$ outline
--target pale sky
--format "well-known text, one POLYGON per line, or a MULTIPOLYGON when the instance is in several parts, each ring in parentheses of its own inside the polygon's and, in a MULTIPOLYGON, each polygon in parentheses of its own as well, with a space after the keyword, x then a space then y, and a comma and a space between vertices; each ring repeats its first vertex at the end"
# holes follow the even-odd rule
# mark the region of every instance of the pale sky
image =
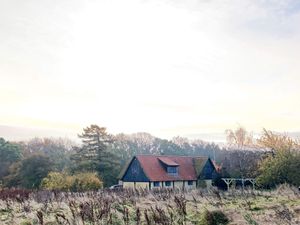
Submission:
POLYGON ((240 124, 252 131, 259 132, 263 127, 273 130, 287 132, 300 131, 300 0, 292 0, 114 0, 0 0, 0 125, 61 130, 63 132, 80 132, 82 128, 92 123, 107 127, 111 133, 144 131, 166 139, 177 135, 194 137, 198 134, 221 133, 240 124))

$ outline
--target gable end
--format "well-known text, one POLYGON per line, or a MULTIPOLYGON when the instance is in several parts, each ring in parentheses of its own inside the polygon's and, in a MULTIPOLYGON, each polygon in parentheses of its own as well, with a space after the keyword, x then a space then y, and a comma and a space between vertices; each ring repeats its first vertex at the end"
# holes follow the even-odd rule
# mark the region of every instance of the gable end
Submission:
POLYGON ((215 167, 210 158, 209 157, 205 164, 198 178, 199 179, 212 179, 216 176, 217 172, 215 167))
POLYGON ((149 180, 145 173, 144 174, 143 168, 142 168, 140 163, 136 157, 134 157, 128 167, 126 171, 121 179, 124 182, 148 182, 149 180))

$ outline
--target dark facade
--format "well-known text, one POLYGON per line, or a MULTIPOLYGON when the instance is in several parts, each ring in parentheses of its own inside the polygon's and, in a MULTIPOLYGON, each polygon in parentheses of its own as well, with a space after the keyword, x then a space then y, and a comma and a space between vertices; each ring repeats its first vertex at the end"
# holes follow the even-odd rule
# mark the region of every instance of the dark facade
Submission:
POLYGON ((201 172, 199 177, 197 178, 200 179, 210 180, 215 178, 217 174, 215 167, 210 159, 208 159, 205 164, 201 172))
POLYGON ((149 180, 145 174, 139 162, 136 157, 134 157, 128 167, 127 170, 124 175, 122 180, 125 182, 148 182, 149 180))

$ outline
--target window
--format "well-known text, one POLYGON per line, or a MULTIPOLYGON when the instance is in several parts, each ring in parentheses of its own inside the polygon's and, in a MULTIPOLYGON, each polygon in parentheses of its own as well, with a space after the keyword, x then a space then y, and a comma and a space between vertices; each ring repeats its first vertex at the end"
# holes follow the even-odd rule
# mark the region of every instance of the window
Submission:
POLYGON ((190 186, 193 185, 193 181, 188 181, 188 185, 190 186))
POLYGON ((178 167, 171 166, 173 167, 169 166, 167 168, 167 172, 170 174, 177 174, 178 172, 178 167))
POLYGON ((166 188, 167 187, 171 186, 171 181, 166 181, 165 184, 166 188))
POLYGON ((160 182, 154 182, 154 187, 159 187, 160 186, 160 182))

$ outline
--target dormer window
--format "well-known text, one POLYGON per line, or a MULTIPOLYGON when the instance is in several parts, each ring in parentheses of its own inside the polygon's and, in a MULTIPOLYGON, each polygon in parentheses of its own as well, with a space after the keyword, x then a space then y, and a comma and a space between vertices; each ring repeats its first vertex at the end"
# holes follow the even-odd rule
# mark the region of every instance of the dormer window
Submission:
POLYGON ((160 157, 158 158, 168 175, 176 175, 174 176, 178 175, 179 168, 179 164, 178 163, 174 161, 169 158, 165 157, 160 157))
POLYGON ((167 166, 167 173, 170 174, 174 175, 178 174, 178 166, 167 166))

